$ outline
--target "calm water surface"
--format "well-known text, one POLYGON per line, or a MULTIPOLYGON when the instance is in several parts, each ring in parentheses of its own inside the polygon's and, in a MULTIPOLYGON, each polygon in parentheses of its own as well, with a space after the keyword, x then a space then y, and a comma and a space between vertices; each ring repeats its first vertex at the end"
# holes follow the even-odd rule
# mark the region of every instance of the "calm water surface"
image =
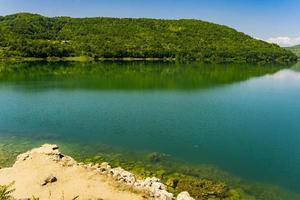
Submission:
POLYGON ((153 63, 149 64, 139 63, 66 64, 60 63, 36 63, 17 66, 7 65, 9 70, 3 67, 0 85, 0 141, 2 145, 16 143, 21 140, 29 143, 55 142, 65 144, 73 144, 79 147, 93 147, 90 151, 91 155, 97 151, 100 144, 117 152, 161 152, 183 161, 193 164, 208 164, 229 172, 244 179, 278 186, 295 193, 300 193, 300 71, 298 66, 280 70, 275 67, 269 67, 224 65, 220 66, 206 65, 179 65, 153 63))

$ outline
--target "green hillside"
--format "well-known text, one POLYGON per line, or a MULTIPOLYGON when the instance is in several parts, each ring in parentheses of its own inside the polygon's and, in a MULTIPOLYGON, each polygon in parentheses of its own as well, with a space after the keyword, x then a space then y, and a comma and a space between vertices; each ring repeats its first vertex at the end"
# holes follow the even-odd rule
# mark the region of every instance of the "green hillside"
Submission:
POLYGON ((57 57, 88 56, 96 59, 109 58, 138 58, 142 59, 146 58, 171 59, 182 61, 216 62, 220 63, 225 62, 243 62, 256 63, 260 62, 271 63, 286 63, 296 61, 296 56, 289 51, 285 50, 274 44, 269 44, 259 40, 254 39, 247 35, 228 27, 202 21, 198 20, 174 20, 115 18, 80 18, 60 17, 50 18, 39 15, 26 13, 21 13, 12 15, 0 17, 0 58, 17 57, 38 57, 36 58, 57 57))
POLYGON ((291 51, 300 58, 300 45, 296 45, 296 46, 285 48, 291 51))

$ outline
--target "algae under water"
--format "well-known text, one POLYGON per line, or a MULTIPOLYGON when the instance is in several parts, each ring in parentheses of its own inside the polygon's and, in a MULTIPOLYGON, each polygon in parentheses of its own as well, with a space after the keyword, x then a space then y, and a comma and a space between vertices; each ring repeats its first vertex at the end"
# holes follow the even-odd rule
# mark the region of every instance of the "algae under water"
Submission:
MULTIPOLYGON (((300 125, 298 117, 300 110, 300 73, 297 66, 285 69, 274 66, 174 64, 170 63, 142 62, 66 63, 62 62, 54 63, 33 62, 31 63, 1 63, 0 68, 0 157, 7 163, 12 156, 43 143, 57 143, 62 146, 63 152, 81 160, 99 155, 114 163, 127 166, 125 161, 136 163, 154 152, 165 156, 169 161, 159 161, 159 166, 175 171, 188 172, 192 175, 221 181, 242 189, 258 199, 297 199, 300 192, 300 145, 300 125), (270 191, 268 196, 262 196, 266 191, 270 191)), ((151 162, 144 160, 145 166, 152 166, 151 162)))

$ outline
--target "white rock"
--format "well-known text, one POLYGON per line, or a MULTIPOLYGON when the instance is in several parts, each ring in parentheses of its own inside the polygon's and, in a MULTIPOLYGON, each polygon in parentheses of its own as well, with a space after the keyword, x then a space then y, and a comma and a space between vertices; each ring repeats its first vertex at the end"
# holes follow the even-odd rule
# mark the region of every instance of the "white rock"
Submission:
POLYGON ((93 169, 97 169, 101 167, 100 166, 98 163, 94 165, 93 168, 93 169))
POLYGON ((157 177, 154 177, 150 178, 146 178, 142 183, 142 187, 152 187, 158 189, 165 190, 166 188, 164 184, 162 183, 161 183, 160 179, 156 178, 157 177))
POLYGON ((109 172, 111 170, 111 166, 106 162, 105 162, 101 163, 101 164, 99 168, 99 171, 102 172, 109 172))
POLYGON ((138 189, 142 189, 143 188, 142 183, 143 185, 143 181, 139 180, 138 180, 134 183, 134 187, 136 187, 138 189))
POLYGON ((135 187, 143 189, 149 192, 150 197, 151 197, 157 200, 172 200, 174 199, 173 194, 166 191, 166 186, 162 183, 161 183, 160 179, 159 179, 155 177, 151 177, 153 178, 147 178, 143 181, 138 181, 135 183, 135 187))
POLYGON ((157 200, 173 200, 174 198, 173 199, 173 194, 166 191, 167 190, 162 190, 155 188, 151 188, 149 189, 150 191, 150 196, 157 200))
POLYGON ((101 173, 104 174, 108 174, 110 172, 111 168, 111 166, 106 162, 105 162, 101 163, 102 164, 95 166, 98 168, 96 170, 101 173))
POLYGON ((191 197, 189 193, 185 191, 186 192, 182 192, 179 194, 178 195, 176 199, 177 200, 195 200, 195 199, 191 197))
POLYGON ((168 192, 165 190, 161 190, 160 193, 160 197, 158 197, 162 200, 173 200, 174 198, 173 194, 168 192))
POLYGON ((120 182, 124 182, 131 185, 135 183, 136 181, 136 180, 135 176, 131 173, 119 167, 118 168, 114 168, 109 171, 109 175, 110 175, 116 180, 120 182))
POLYGON ((30 158, 30 157, 29 153, 24 153, 19 155, 18 154, 16 162, 21 162, 26 160, 30 158))
MULTIPOLYGON (((78 161, 76 161, 71 157, 67 156, 63 156, 61 155, 57 161, 60 161, 62 166, 71 167, 75 166, 79 166, 79 163, 76 162, 78 161)), ((57 156, 54 157, 57 158, 57 156)))

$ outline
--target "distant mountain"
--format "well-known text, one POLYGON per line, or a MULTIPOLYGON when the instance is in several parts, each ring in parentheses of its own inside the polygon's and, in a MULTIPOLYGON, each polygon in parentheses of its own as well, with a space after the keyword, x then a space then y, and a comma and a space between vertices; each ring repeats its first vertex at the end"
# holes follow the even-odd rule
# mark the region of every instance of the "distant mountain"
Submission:
POLYGON ((220 63, 224 62, 255 63, 261 62, 270 63, 282 63, 293 62, 297 59, 294 54, 274 44, 270 44, 253 38, 245 34, 228 27, 198 20, 186 19, 176 20, 120 18, 81 18, 59 17, 50 18, 35 14, 25 13, 19 13, 14 15, 0 16, 0 57, 36 57, 40 58, 51 57, 89 56, 97 59, 106 58, 138 58, 143 59, 147 58, 172 59, 183 61, 216 62, 220 63))
POLYGON ((299 59, 300 57, 300 45, 296 45, 296 46, 285 48, 291 51, 296 55, 297 55, 299 59))

